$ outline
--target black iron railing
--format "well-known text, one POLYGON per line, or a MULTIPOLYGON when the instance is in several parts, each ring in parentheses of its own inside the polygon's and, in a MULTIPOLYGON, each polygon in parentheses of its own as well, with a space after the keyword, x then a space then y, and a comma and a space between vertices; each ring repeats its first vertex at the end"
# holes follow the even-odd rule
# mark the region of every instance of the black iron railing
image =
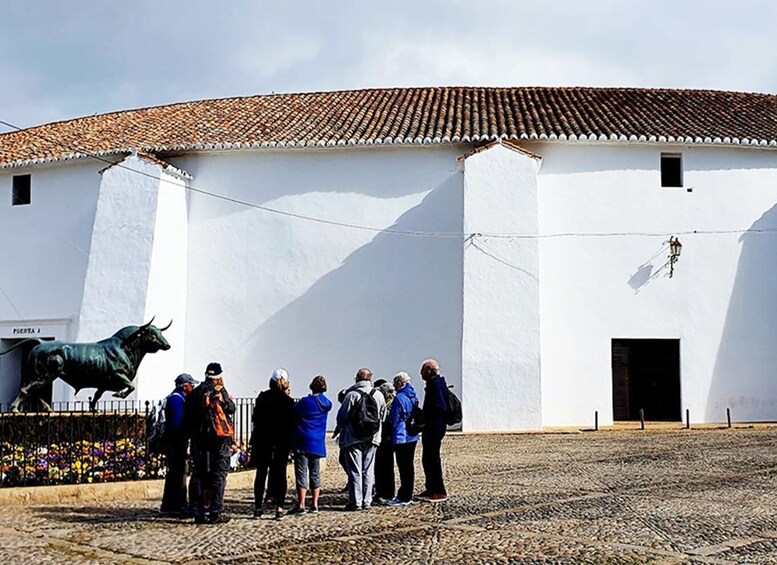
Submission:
MULTIPOLYGON (((89 401, 54 402, 51 412, 38 412, 10 413, 8 404, 0 404, 0 487, 91 483, 160 478, 165 474, 165 456, 149 448, 147 425, 150 413, 161 405, 157 402, 131 400, 99 402, 95 412, 89 411, 89 401)), ((235 459, 233 467, 242 468, 247 464, 247 447, 250 437, 254 398, 240 398, 235 400, 236 408, 234 419, 236 442, 240 448, 240 453, 235 459)))

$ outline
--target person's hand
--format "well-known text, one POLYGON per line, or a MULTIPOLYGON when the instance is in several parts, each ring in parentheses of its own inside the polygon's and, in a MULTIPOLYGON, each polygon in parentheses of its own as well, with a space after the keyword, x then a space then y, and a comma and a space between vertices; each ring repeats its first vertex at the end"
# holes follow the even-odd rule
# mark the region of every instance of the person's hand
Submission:
POLYGON ((233 454, 238 452, 239 450, 239 446, 235 443, 234 442, 231 446, 231 450, 233 454))

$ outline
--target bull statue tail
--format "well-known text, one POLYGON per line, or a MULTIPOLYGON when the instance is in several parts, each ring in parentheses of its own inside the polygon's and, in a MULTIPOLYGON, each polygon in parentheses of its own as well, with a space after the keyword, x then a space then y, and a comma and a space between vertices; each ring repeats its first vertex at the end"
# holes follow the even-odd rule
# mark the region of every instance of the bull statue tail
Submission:
POLYGON ((43 342, 43 340, 38 338, 26 338, 10 347, 10 348, 4 351, 0 352, 0 356, 5 355, 18 348, 28 343, 33 342, 39 344, 43 342))

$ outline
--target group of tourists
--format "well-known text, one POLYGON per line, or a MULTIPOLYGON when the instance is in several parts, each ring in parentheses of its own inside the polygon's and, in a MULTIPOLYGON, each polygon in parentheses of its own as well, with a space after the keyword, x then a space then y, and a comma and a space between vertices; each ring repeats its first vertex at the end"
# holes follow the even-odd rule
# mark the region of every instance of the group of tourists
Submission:
MULTIPOLYGON (((422 405, 406 371, 396 374, 391 383, 384 380, 372 382, 373 374, 368 368, 358 369, 352 387, 340 391, 334 434, 340 450, 339 461, 347 476, 345 511, 366 510, 375 505, 403 507, 417 501, 440 502, 447 499, 441 460, 441 445, 449 423, 460 419, 460 407, 442 375, 437 361, 430 359, 422 363, 420 374, 425 383, 424 397, 422 405), (420 438, 422 445, 422 464, 425 476, 425 490, 415 497, 415 450, 420 438), (399 475, 399 490, 395 483, 395 464, 399 475)), ((275 369, 269 381, 268 389, 258 395, 253 410, 249 457, 256 467, 253 518, 261 519, 267 509, 279 520, 287 515, 318 514, 321 489, 321 459, 326 457, 327 418, 334 405, 326 395, 328 389, 325 377, 318 374, 310 383, 308 396, 292 399, 290 378, 286 369, 275 369), (287 467, 291 459, 295 465, 296 501, 290 510, 286 511, 287 467)), ((239 449, 234 440, 235 401, 225 388, 221 364, 213 362, 207 366, 204 381, 200 383, 188 374, 179 375, 175 381, 176 388, 164 401, 164 443, 168 466, 161 509, 163 514, 194 517, 195 523, 212 524, 228 522, 231 517, 223 512, 224 491, 231 458, 239 449), (192 461, 188 489, 186 479, 188 458, 192 461)))

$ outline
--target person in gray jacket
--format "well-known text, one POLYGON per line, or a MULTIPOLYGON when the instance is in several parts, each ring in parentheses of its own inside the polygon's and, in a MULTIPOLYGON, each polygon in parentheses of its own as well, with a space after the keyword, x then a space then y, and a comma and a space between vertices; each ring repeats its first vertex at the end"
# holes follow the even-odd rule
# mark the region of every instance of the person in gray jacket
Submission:
POLYGON ((339 441, 340 448, 344 451, 348 477, 348 503, 345 510, 359 510, 368 509, 372 503, 373 496, 375 452, 381 440, 382 430, 380 424, 376 433, 370 437, 360 437, 354 426, 354 418, 357 405, 361 402, 366 402, 361 398, 365 394, 371 396, 377 405, 379 422, 385 417, 385 400, 382 393, 371 386, 372 372, 366 368, 362 368, 357 372, 354 385, 348 389, 338 412, 337 417, 337 425, 340 430, 339 441))

